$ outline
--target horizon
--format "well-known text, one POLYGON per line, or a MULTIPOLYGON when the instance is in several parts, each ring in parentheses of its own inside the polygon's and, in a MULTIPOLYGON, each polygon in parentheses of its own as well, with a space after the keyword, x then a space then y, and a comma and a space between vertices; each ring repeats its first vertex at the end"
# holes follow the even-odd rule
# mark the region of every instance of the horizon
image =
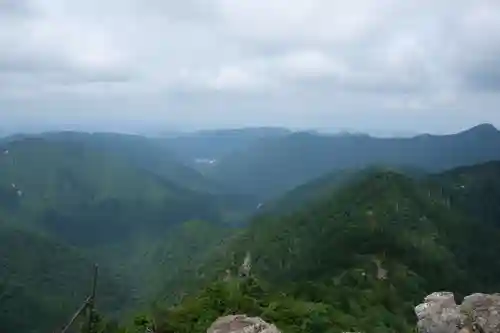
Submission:
POLYGON ((429 132, 409 132, 401 131, 387 132, 374 130, 370 131, 362 131, 355 129, 343 128, 335 129, 313 128, 293 128, 281 126, 251 126, 202 129, 161 131, 157 132, 153 131, 147 131, 143 132, 137 131, 103 131, 81 130, 68 128, 34 131, 3 132, 0 127, 0 138, 5 138, 14 137, 20 135, 32 136, 62 133, 104 134, 109 134, 128 135, 146 137, 161 137, 165 138, 170 137, 180 137, 193 135, 214 134, 218 132, 270 130, 277 130, 288 131, 289 134, 296 133, 310 133, 321 136, 366 135, 375 138, 411 138, 426 135, 441 136, 458 134, 484 126, 492 126, 497 132, 500 128, 491 123, 479 123, 468 127, 462 128, 455 131, 435 133, 429 132))

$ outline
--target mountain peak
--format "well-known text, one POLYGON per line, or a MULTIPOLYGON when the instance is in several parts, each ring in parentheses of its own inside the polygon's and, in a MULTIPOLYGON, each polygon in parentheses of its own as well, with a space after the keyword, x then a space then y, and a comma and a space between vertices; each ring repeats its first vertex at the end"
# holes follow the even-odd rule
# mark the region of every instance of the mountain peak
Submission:
POLYGON ((464 133, 476 133, 483 134, 487 133, 488 134, 492 133, 496 134, 500 133, 498 129, 493 125, 489 123, 484 123, 473 127, 463 132, 464 133))

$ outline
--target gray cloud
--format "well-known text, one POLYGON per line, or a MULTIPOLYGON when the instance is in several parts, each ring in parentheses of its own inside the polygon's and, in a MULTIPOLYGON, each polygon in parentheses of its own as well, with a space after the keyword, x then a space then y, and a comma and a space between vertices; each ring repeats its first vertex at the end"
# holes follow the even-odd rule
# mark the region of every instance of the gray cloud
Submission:
MULTIPOLYGON (((479 49, 482 52, 477 52, 475 46, 471 46, 469 56, 465 57, 463 61, 458 64, 461 68, 462 78, 464 82, 470 89, 478 91, 500 91, 500 32, 498 36, 488 41, 488 45, 484 46, 479 49)), ((498 29, 500 29, 500 25, 499 23, 498 29)))
POLYGON ((360 0, 347 2, 334 0, 191 0, 181 1, 165 0, 73 0, 0 0, 0 122, 19 129, 33 121, 47 127, 68 126, 128 128, 161 126, 204 127, 254 125, 263 124, 310 127, 393 128, 445 131, 485 121, 500 125, 500 116, 496 112, 500 98, 500 5, 496 0, 448 0, 438 1, 360 0))
POLYGON ((7 16, 27 16, 32 14, 31 8, 26 0, 0 0, 0 17, 4 18, 7 16))
POLYGON ((496 92, 500 91, 500 52, 495 56, 498 58, 487 60, 471 68, 468 68, 468 70, 465 74, 464 79, 467 83, 471 89, 478 91, 491 91, 496 92))

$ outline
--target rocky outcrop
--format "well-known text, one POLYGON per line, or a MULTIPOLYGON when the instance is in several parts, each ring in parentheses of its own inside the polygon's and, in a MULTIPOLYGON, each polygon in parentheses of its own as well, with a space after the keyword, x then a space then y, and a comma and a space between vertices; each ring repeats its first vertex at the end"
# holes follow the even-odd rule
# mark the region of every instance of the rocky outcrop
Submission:
POLYGON ((426 297, 423 303, 417 306, 415 310, 418 320, 417 326, 420 333, 500 333, 500 294, 474 294, 466 297, 460 305, 456 304, 453 293, 447 292, 437 292, 426 297))
POLYGON ((258 317, 248 317, 245 315, 232 315, 218 318, 209 328, 206 333, 280 333, 280 331, 273 325, 266 322, 258 317))
POLYGON ((251 265, 251 256, 249 252, 247 252, 244 260, 242 264, 239 269, 239 276, 244 278, 249 276, 250 275, 251 265))

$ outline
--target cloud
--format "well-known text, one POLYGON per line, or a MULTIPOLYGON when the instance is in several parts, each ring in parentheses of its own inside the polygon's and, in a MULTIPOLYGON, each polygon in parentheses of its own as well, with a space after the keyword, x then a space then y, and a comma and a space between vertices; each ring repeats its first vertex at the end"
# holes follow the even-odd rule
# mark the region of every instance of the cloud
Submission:
MULTIPOLYGON (((91 127, 112 120, 115 124, 133 127, 134 121, 153 125, 164 122, 193 126, 225 126, 252 123, 313 126, 324 125, 324 118, 334 128, 338 122, 368 127, 374 113, 384 117, 394 117, 394 112, 431 118, 438 113, 457 115, 447 127, 455 127, 472 118, 500 124, 500 117, 493 112, 500 100, 500 3, 495 0, 444 0, 439 2, 428 0, 356 0, 347 2, 338 0, 142 0, 73 0, 0 0, 0 120, 7 124, 13 119, 12 110, 23 113, 15 121, 21 124, 23 118, 37 119, 43 123, 72 123, 72 116, 91 127)), ((373 125, 399 127, 402 120, 373 125)))
POLYGON ((31 14, 30 6, 26 0, 0 0, 0 15, 4 20, 10 16, 26 16, 31 14))
POLYGON ((461 44, 463 46, 461 55, 457 57, 454 69, 462 74, 463 83, 472 89, 480 90, 487 90, 500 91, 500 5, 489 3, 484 3, 473 8, 465 14, 462 20, 462 28, 459 32, 462 37, 461 44))

